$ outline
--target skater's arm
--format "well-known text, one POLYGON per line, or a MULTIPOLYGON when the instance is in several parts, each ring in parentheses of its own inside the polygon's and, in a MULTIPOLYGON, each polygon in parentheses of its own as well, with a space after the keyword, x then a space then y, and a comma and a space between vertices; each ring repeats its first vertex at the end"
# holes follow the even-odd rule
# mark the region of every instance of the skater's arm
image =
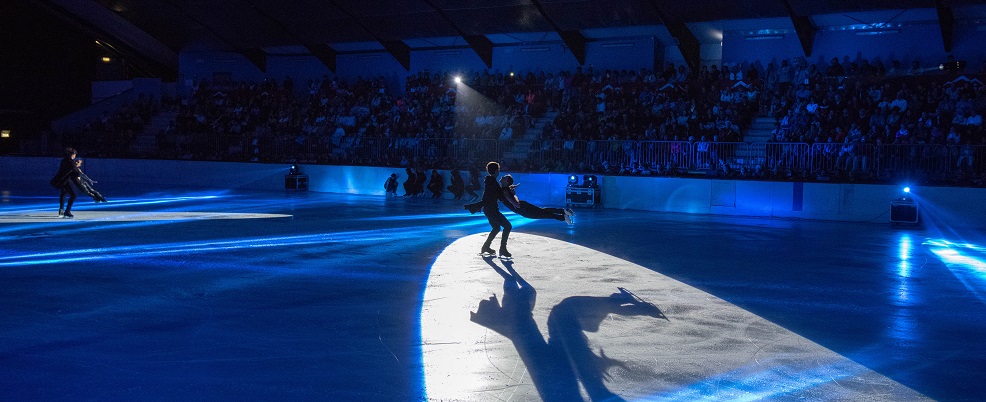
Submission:
POLYGON ((90 186, 96 184, 97 182, 89 177, 84 173, 80 170, 79 172, 80 178, 90 186))
POLYGON ((504 204, 511 208, 513 210, 520 207, 520 202, 516 194, 515 189, 516 185, 512 185, 506 188, 503 188, 503 194, 504 204))

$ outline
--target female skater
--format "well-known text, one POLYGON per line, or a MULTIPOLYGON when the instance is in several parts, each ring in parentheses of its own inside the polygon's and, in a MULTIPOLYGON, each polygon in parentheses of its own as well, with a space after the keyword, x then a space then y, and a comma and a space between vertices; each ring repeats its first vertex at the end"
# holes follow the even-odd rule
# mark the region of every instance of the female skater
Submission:
POLYGON ((517 197, 515 188, 520 184, 515 184, 512 176, 508 174, 501 178, 500 183, 504 196, 508 200, 505 204, 508 208, 520 215, 530 219, 554 219, 565 222, 572 226, 574 213, 570 209, 552 208, 542 208, 521 200, 517 197))
POLYGON ((93 198, 96 203, 103 202, 107 202, 107 199, 92 187, 97 182, 86 175, 81 168, 83 161, 82 159, 76 159, 75 162, 76 167, 74 171, 74 175, 70 178, 76 186, 85 194, 93 198))

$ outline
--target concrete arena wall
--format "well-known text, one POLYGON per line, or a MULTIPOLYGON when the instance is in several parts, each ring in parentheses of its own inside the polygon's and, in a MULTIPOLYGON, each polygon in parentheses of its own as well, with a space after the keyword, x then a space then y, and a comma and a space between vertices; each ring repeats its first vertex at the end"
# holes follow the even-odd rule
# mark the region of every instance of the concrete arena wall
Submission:
MULTIPOLYGON (((599 176, 603 208, 644 210, 682 213, 867 222, 889 222, 889 203, 901 195, 899 185, 805 183, 721 180, 684 178, 599 176)), ((85 159, 86 172, 101 182, 151 188, 159 186, 166 187, 229 188, 268 191, 282 191, 289 164, 275 164, 152 160, 85 159)), ((986 227, 986 188, 921 187, 914 189, 913 197, 918 201, 922 219, 944 227, 986 227)), ((349 194, 384 195, 383 183, 391 173, 398 173, 401 184, 406 177, 403 169, 374 167, 301 165, 301 171, 309 176, 310 191, 349 194)), ((518 192, 524 200, 547 206, 564 204, 568 174, 530 174, 505 172, 512 174, 520 185, 518 192)), ((57 167, 59 158, 19 157, 0 157, 0 179, 36 180, 45 186, 57 167)))

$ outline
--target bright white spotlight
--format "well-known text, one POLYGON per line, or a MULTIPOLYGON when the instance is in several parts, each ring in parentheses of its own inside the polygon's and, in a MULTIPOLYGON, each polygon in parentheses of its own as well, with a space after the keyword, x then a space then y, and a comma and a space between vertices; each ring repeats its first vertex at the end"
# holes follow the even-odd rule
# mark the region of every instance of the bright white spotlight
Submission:
POLYGON ((910 187, 904 187, 903 190, 904 193, 910 193, 911 190, 910 187))
POLYGON ((458 75, 454 77, 454 81, 457 85, 458 84, 462 82, 462 80, 461 76, 458 76, 458 75))

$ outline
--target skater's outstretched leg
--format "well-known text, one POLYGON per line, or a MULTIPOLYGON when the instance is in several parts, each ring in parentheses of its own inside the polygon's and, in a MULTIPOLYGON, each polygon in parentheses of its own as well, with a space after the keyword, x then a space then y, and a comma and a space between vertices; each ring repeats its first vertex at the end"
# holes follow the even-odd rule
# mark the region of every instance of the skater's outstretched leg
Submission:
POLYGON ((94 199, 97 203, 100 202, 107 202, 107 200, 102 194, 97 191, 93 189, 91 191, 94 199))

